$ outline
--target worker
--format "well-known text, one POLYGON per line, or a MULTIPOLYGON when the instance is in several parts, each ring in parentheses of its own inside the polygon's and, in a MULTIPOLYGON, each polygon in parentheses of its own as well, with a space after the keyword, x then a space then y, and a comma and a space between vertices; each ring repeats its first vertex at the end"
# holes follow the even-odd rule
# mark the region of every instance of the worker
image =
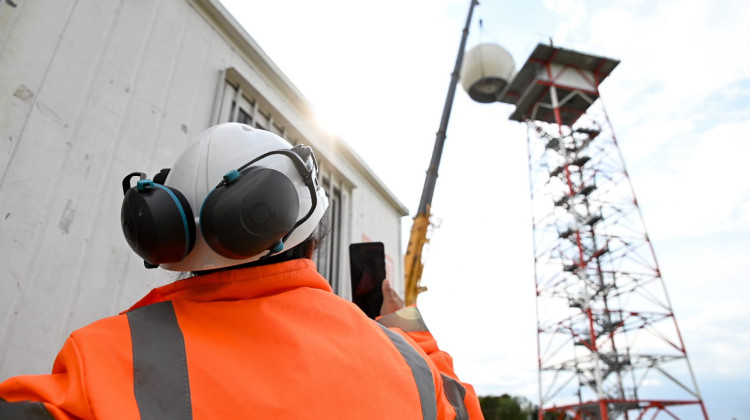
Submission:
POLYGON ((51 374, 14 377, 0 383, 0 419, 271 419, 482 419, 474 388, 457 380, 450 356, 439 350, 415 307, 406 307, 388 282, 383 282, 384 304, 378 322, 371 320, 352 303, 335 295, 311 261, 328 201, 318 181, 318 164, 309 146, 292 146, 275 134, 236 123, 225 123, 205 130, 178 158, 172 167, 151 179, 140 173, 132 173, 123 180, 122 228, 126 241, 148 266, 193 274, 155 289, 125 312, 93 323, 72 333, 55 360, 51 374))

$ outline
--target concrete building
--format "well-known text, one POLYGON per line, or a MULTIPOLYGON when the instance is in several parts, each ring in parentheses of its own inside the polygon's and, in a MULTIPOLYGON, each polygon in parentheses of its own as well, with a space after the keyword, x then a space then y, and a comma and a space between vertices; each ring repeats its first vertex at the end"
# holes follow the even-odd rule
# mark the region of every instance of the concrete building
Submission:
POLYGON ((122 199, 121 180, 128 172, 141 171, 152 175, 171 164, 191 137, 218 122, 239 121, 274 132, 294 143, 309 144, 316 152, 331 205, 328 212, 330 232, 325 248, 315 257, 319 268, 339 295, 350 298, 348 243, 379 240, 385 243, 388 277, 402 289, 401 220, 409 212, 346 143, 317 127, 311 105, 249 35, 216 0, 88 1, 65 0, 47 1, 12 0, 0 3, 0 265, 0 380, 16 374, 48 372, 60 346, 72 330, 125 309, 151 289, 176 279, 176 273, 145 269, 141 260, 130 250, 122 236, 119 218, 122 199))

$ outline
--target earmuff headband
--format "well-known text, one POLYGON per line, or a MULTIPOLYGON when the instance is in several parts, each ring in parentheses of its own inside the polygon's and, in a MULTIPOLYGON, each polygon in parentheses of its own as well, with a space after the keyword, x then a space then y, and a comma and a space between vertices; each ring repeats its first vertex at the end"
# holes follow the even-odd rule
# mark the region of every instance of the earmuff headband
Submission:
POLYGON ((145 180, 146 178, 146 174, 141 172, 132 172, 124 177, 122 184, 123 194, 126 194, 129 189, 131 188, 131 183, 130 185, 131 179, 135 176, 139 176, 140 180, 145 180))

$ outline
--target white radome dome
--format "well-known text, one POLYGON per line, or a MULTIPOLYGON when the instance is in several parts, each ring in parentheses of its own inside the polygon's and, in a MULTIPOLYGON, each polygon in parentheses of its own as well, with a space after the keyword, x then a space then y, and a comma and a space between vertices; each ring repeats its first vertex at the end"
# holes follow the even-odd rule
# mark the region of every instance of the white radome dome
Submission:
POLYGON ((485 43, 475 46, 466 53, 462 62, 461 81, 462 86, 472 99, 481 103, 489 103, 497 101, 502 92, 510 82, 515 74, 515 64, 511 55, 505 48, 496 44, 485 43))

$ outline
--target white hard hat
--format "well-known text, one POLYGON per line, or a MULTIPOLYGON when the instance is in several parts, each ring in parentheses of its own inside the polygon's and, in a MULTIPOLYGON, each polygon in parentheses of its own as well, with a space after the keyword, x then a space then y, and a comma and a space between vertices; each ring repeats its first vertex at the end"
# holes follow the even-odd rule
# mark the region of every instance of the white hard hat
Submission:
POLYGON ((132 249, 144 258, 147 266, 161 265, 164 269, 174 271, 199 271, 243 264, 290 249, 301 243, 313 233, 328 206, 328 200, 317 179, 318 173, 317 163, 311 149, 305 146, 293 146, 273 133, 237 123, 226 123, 212 127, 198 135, 194 142, 178 157, 162 185, 142 178, 137 187, 127 189, 128 177, 122 182, 125 195, 122 212, 123 231, 132 249), (150 232, 169 225, 164 219, 172 220, 177 228, 167 234, 150 232), (164 256, 164 248, 177 249, 176 255, 164 256), (176 242, 166 245, 163 239, 177 236, 176 242), (161 215, 164 208, 168 208, 169 217, 161 215))

